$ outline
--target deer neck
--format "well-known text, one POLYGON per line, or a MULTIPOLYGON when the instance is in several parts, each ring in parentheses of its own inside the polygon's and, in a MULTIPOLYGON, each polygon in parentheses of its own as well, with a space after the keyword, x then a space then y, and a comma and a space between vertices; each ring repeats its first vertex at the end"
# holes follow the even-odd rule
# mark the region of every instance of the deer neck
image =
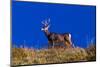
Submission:
POLYGON ((44 31, 47 36, 51 33, 47 30, 44 31))

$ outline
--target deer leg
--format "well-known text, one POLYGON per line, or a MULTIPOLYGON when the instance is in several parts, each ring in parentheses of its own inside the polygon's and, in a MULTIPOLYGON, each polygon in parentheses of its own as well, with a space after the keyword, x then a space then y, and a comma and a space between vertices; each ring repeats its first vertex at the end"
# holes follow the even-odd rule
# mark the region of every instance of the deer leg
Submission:
POLYGON ((66 48, 65 42, 63 42, 63 47, 66 48))
POLYGON ((53 45, 52 41, 47 41, 49 42, 48 47, 48 48, 52 48, 52 43, 53 45))
POLYGON ((70 44, 67 42, 65 42, 65 44, 67 48, 71 48, 71 44, 70 44))
POLYGON ((53 49, 54 47, 54 41, 53 43, 53 49))
POLYGON ((69 48, 73 47, 72 46, 71 37, 69 39, 68 36, 66 36, 64 37, 65 43, 65 45, 69 48))

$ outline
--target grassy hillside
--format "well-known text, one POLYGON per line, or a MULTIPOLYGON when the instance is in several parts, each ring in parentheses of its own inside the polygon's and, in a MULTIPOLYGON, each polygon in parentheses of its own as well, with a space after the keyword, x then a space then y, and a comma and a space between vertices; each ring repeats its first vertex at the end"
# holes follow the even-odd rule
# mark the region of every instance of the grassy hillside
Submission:
POLYGON ((36 50, 29 48, 12 48, 12 65, 20 65, 35 64, 41 64, 56 63, 71 62, 86 61, 91 61, 96 60, 96 51, 95 46, 91 46, 85 49, 77 47, 75 48, 66 48, 68 49, 60 48, 54 48, 46 49, 36 50))

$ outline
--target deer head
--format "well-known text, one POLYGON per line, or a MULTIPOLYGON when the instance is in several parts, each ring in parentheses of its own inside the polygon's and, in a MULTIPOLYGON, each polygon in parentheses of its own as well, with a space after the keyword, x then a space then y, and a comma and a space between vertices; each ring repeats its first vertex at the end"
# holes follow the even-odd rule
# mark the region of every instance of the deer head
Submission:
POLYGON ((46 19, 48 20, 45 20, 41 22, 43 25, 44 26, 40 29, 43 31, 48 31, 48 30, 50 26, 49 24, 50 20, 51 19, 46 19))

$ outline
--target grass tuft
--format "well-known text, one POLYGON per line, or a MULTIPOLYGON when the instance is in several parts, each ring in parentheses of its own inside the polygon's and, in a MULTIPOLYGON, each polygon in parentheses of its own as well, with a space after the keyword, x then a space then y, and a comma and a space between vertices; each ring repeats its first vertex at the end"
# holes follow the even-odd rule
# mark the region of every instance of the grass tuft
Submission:
POLYGON ((87 48, 86 49, 77 47, 75 48, 65 48, 67 49, 63 48, 56 48, 44 49, 36 50, 29 48, 12 48, 12 65, 25 65, 29 64, 27 65, 32 64, 41 64, 56 63, 71 62, 87 61, 91 61, 96 60, 96 48, 93 44, 92 46, 90 46, 87 48))

